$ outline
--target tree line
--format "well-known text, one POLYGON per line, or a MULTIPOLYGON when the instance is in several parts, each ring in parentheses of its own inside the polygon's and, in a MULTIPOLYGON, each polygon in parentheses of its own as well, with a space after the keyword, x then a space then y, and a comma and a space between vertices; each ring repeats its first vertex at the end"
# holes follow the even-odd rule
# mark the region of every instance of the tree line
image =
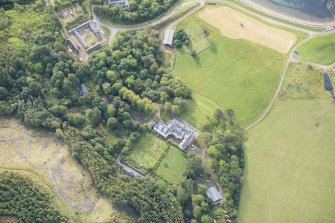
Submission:
POLYGON ((212 166, 219 178, 219 181, 223 191, 225 199, 222 204, 223 209, 228 213, 230 219, 236 222, 238 212, 240 193, 242 188, 243 180, 244 156, 243 150, 244 136, 243 132, 240 128, 235 118, 234 112, 230 110, 223 111, 218 108, 215 113, 213 118, 208 121, 208 123, 203 126, 203 134, 204 140, 208 147, 207 154, 212 160, 212 166))
POLYGON ((133 24, 140 23, 149 20, 153 19, 158 16, 167 11, 172 5, 179 0, 168 0, 164 1, 154 0, 149 1, 145 0, 137 0, 135 1, 129 1, 129 5, 125 7, 121 7, 120 5, 116 4, 99 5, 95 6, 93 10, 96 15, 110 19, 112 21, 120 23, 133 24))

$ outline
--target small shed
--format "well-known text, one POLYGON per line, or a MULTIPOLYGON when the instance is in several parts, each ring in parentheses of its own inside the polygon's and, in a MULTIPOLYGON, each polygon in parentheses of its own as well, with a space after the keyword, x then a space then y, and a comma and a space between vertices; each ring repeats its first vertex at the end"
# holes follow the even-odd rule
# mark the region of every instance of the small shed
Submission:
POLYGON ((163 45, 168 46, 170 46, 171 47, 173 43, 174 31, 173 29, 168 29, 170 28, 166 29, 164 34, 163 45))
POLYGON ((323 74, 324 84, 324 89, 328 91, 333 91, 333 88, 332 83, 328 74, 329 73, 325 73, 323 74))
POLYGON ((214 203, 216 204, 220 202, 223 198, 221 194, 217 189, 215 186, 211 186, 213 187, 209 187, 207 193, 208 196, 213 202, 214 203))

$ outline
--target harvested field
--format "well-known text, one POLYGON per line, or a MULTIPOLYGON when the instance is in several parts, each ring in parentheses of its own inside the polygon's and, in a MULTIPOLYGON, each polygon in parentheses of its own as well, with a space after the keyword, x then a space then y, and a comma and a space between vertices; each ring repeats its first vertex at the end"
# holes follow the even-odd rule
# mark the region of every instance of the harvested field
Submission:
POLYGON ((290 49, 294 44, 297 40, 297 37, 291 33, 277 28, 272 27, 256 20, 248 16, 228 7, 223 6, 219 7, 208 6, 199 12, 199 17, 207 23, 218 29, 222 35, 232 39, 244 39, 261 45, 277 51, 281 53, 288 53, 290 49))
POLYGON ((81 168, 72 158, 66 145, 59 140, 52 134, 28 130, 16 120, 12 119, 0 119, 0 170, 12 170, 29 177, 39 184, 49 187, 55 195, 55 203, 64 214, 71 218, 73 222, 103 222, 109 219, 115 212, 110 204, 104 198, 98 198, 97 193, 94 189, 89 173, 81 168))

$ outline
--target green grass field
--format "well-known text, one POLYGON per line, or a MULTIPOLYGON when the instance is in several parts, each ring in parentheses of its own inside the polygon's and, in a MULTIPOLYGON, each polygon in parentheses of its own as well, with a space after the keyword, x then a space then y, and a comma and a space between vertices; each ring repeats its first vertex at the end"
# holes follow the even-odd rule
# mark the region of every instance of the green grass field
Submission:
POLYGON ((334 163, 335 155, 334 143, 335 121, 335 104, 330 97, 323 89, 323 79, 319 70, 311 69, 305 64, 290 64, 283 88, 281 100, 277 101, 272 111, 263 121, 248 132, 245 152, 246 166, 244 173, 245 179, 240 202, 240 209, 238 222, 243 223, 255 222, 262 223, 279 223, 283 222, 292 223, 312 223, 317 222, 328 223, 335 222, 335 195, 334 191, 335 185, 335 167, 334 163))
POLYGON ((209 42, 205 36, 205 35, 202 29, 199 29, 199 27, 194 28, 192 27, 187 27, 189 28, 185 29, 186 32, 191 41, 190 46, 184 47, 187 53, 192 54, 192 51, 196 52, 197 54, 208 48, 209 48, 209 42))
POLYGON ((335 143, 335 104, 328 99, 301 100, 290 99, 279 101, 274 109, 267 118, 247 134, 246 157, 245 179, 240 204, 240 209, 238 222, 243 223, 255 222, 262 223, 312 223, 319 222, 328 223, 335 222, 335 195, 334 191, 335 185, 335 151, 334 147, 335 143))
POLYGON ((160 164, 156 171, 159 176, 163 178, 163 179, 176 186, 183 182, 185 178, 183 174, 186 168, 187 162, 187 160, 186 153, 182 151, 175 147, 171 147, 166 155, 160 164))
POLYGON ((302 60, 312 62, 319 64, 328 65, 335 63, 335 34, 329 34, 327 35, 326 35, 314 37, 307 41, 297 48, 302 60))
POLYGON ((149 169, 154 167, 157 162, 164 152, 169 146, 166 142, 162 140, 158 137, 152 134, 147 134, 141 138, 139 142, 135 145, 133 151, 129 152, 131 153, 125 157, 124 158, 128 163, 146 172, 149 169))
POLYGON ((192 98, 193 98, 188 105, 187 111, 182 114, 182 118, 188 122, 199 128, 208 121, 208 119, 212 117, 215 111, 219 106, 210 100, 205 97, 193 92, 192 94, 192 98))
POLYGON ((189 109, 183 117, 189 122, 197 127, 201 127, 206 119, 207 115, 211 116, 216 107, 221 107, 225 109, 230 108, 234 110, 241 125, 245 125, 257 118, 265 108, 271 99, 278 84, 281 71, 283 66, 284 56, 276 51, 266 48, 245 40, 235 40, 224 37, 217 30, 205 23, 195 14, 180 23, 180 27, 199 29, 206 27, 209 31, 210 48, 203 52, 194 58, 188 54, 184 53, 178 53, 173 75, 182 80, 197 94, 189 109))

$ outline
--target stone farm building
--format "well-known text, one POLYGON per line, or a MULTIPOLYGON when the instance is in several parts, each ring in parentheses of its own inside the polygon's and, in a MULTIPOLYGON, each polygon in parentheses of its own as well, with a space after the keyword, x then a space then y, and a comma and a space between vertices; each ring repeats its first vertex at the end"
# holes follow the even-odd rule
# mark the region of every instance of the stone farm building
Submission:
POLYGON ((175 30, 167 28, 165 31, 163 41, 163 45, 166 46, 172 47, 173 43, 174 31, 175 30))
POLYGON ((197 134, 196 132, 187 126, 175 119, 173 119, 168 125, 163 121, 162 120, 157 123, 154 127, 154 130, 158 133, 163 137, 166 138, 170 136, 174 136, 176 138, 181 141, 178 146, 180 149, 185 150, 193 141, 196 138, 197 134))
POLYGON ((78 53, 80 50, 78 46, 73 40, 69 39, 67 39, 68 44, 69 44, 71 49, 76 53, 78 53))
MULTIPOLYGON (((85 22, 82 24, 73 29, 68 31, 69 36, 70 35, 74 35, 79 42, 86 51, 88 53, 100 48, 102 42, 106 41, 106 40, 102 31, 96 24, 93 20, 88 20, 90 21, 85 22), (91 47, 89 47, 79 32, 84 29, 90 29, 94 34, 97 37, 98 41, 96 44, 91 47)), ((72 44, 70 41, 69 43, 72 48, 72 44)))

